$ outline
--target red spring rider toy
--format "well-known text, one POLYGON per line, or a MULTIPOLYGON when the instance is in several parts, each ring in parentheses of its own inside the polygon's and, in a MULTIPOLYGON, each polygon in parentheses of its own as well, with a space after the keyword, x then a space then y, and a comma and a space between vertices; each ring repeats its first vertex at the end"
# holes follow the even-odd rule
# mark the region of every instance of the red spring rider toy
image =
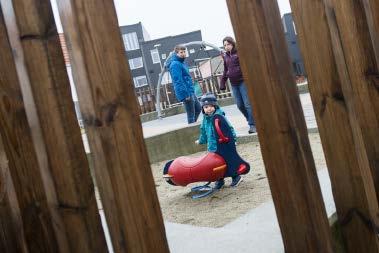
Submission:
POLYGON ((203 156, 194 158, 192 157, 179 157, 166 163, 163 172, 163 176, 169 184, 177 186, 185 186, 191 183, 200 182, 209 182, 206 184, 201 186, 193 187, 191 191, 200 193, 192 196, 193 199, 201 198, 212 194, 215 190, 215 188, 211 187, 210 183, 225 177, 230 177, 238 175, 247 174, 250 169, 250 165, 240 157, 237 152, 232 132, 225 118, 221 115, 214 115, 213 120, 213 124, 215 131, 217 142, 217 148, 216 152, 208 152, 203 156))

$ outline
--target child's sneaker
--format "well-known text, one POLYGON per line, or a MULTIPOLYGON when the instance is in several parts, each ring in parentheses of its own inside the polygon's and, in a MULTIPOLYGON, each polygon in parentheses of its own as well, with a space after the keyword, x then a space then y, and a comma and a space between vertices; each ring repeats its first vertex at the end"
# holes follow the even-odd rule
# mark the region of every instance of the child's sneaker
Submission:
POLYGON ((232 187, 237 187, 243 180, 243 178, 242 177, 238 175, 238 176, 232 178, 232 183, 229 185, 232 187))
POLYGON ((215 186, 214 189, 218 189, 217 190, 222 188, 223 187, 225 183, 224 179, 221 179, 215 182, 215 186))

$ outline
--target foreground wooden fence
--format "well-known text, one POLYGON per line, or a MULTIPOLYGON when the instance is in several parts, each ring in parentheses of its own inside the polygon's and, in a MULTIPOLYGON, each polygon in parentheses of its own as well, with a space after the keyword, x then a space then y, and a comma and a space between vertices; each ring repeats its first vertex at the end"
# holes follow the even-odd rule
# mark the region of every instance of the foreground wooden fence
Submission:
MULTIPOLYGON (((0 0, 0 228, 0 252, 108 252, 104 234, 97 208, 93 184, 75 116, 68 79, 49 0, 0 0)), ((310 91, 331 180, 334 198, 347 252, 379 252, 379 243, 375 228, 378 224, 379 168, 379 27, 379 3, 373 0, 290 0, 308 75, 310 91)), ((58 6, 71 59, 73 73, 94 162, 94 172, 115 252, 169 252, 165 230, 140 124, 139 109, 119 32, 113 1, 91 0, 58 0, 58 6)), ((278 8, 276 0, 226 0, 238 43, 241 64, 254 108, 264 161, 286 252, 334 252, 334 247, 307 134, 307 130, 288 55, 278 8)))

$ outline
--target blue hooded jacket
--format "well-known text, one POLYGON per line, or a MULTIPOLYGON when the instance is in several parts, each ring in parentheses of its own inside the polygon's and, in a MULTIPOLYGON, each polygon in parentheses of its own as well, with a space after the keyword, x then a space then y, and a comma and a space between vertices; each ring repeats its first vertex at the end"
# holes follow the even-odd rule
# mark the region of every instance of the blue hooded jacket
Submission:
MULTIPOLYGON (((211 115, 203 114, 203 120, 200 129, 199 144, 203 144, 207 143, 207 150, 210 152, 215 152, 217 149, 217 142, 216 135, 215 131, 216 131, 213 125, 213 119, 214 115, 218 114, 219 115, 225 116, 225 113, 219 108, 217 108, 215 112, 211 115)), ((234 139, 235 141, 236 139, 236 134, 233 127, 231 125, 227 119, 226 120, 231 129, 234 139)))
POLYGON ((180 58, 175 54, 173 54, 171 59, 172 60, 165 64, 169 69, 173 82, 175 93, 177 100, 181 102, 183 101, 188 97, 189 97, 194 94, 194 90, 192 78, 191 78, 188 67, 184 62, 184 58, 180 58))

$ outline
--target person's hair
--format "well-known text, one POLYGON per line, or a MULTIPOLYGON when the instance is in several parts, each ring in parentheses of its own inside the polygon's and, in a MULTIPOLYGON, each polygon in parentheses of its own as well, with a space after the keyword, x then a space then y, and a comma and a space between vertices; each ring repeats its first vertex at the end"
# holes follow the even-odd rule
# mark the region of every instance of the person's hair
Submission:
POLYGON ((234 50, 235 48, 236 50, 236 41, 234 40, 235 39, 229 36, 226 36, 222 41, 223 45, 225 41, 226 41, 231 44, 232 44, 234 50))
POLYGON ((175 53, 177 53, 181 50, 186 50, 186 46, 185 48, 182 44, 177 44, 179 45, 176 45, 174 49, 175 53))

